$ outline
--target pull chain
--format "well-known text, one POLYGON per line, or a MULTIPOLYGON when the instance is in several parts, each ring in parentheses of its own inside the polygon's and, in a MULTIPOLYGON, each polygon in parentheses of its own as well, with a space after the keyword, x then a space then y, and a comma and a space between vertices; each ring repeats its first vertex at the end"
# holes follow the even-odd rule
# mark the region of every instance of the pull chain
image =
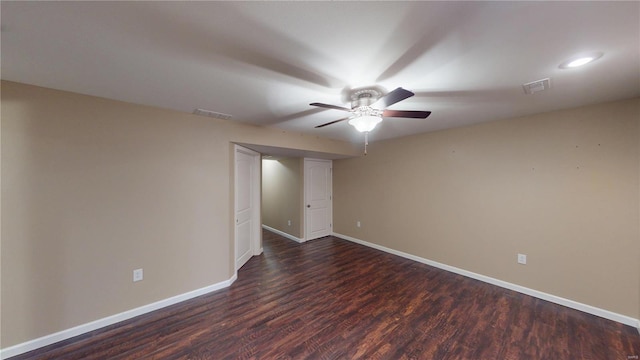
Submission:
POLYGON ((368 139, 368 132, 365 132, 365 141, 364 154, 366 157, 367 153, 368 139))

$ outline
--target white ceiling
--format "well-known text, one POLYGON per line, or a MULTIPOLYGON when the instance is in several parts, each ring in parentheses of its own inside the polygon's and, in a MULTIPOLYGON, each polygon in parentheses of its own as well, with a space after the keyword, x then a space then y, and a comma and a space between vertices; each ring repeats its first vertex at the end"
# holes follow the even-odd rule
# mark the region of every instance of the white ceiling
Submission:
POLYGON ((314 130, 314 126, 346 116, 344 112, 310 107, 311 101, 345 106, 345 90, 374 83, 389 91, 401 86, 417 95, 394 105, 392 109, 433 111, 427 120, 395 118, 387 119, 369 135, 373 141, 481 122, 640 96, 640 2, 128 2, 1 2, 1 74, 3 79, 187 112, 200 108, 233 115, 234 120, 357 142, 363 137, 345 122, 314 130), (604 57, 581 68, 560 69, 559 64, 577 54, 590 51, 604 51, 604 57), (551 77, 551 90, 525 96, 521 84, 551 77))

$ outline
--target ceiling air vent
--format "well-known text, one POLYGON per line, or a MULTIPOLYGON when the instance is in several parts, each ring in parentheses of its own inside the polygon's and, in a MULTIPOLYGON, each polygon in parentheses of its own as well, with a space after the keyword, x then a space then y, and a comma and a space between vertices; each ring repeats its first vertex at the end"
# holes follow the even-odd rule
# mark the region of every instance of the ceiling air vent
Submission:
POLYGON ((531 94, 545 90, 546 90, 550 88, 550 78, 544 78, 546 79, 537 80, 529 83, 523 84, 523 87, 525 94, 531 94))
POLYGON ((219 119, 228 120, 232 118, 232 115, 221 113, 203 109, 195 109, 193 112, 194 114, 204 116, 215 118, 219 119))

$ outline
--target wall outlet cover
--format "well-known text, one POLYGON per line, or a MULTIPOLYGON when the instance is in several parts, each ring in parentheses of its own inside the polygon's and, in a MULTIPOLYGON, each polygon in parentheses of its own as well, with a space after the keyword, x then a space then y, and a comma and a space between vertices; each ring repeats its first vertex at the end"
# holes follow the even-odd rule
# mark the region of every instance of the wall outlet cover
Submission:
POLYGON ((527 256, 524 254, 518 254, 517 258, 517 262, 520 264, 524 264, 523 265, 527 263, 527 256))
POLYGON ((135 282, 143 280, 143 269, 137 269, 133 270, 133 282, 135 282))

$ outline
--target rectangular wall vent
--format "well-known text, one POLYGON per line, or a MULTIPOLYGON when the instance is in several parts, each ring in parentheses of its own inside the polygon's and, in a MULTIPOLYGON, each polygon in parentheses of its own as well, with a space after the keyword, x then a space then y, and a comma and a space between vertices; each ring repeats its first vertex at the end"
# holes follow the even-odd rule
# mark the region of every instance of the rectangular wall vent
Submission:
POLYGON ((546 78, 544 79, 543 79, 524 84, 523 83, 523 87, 525 94, 531 94, 545 90, 549 89, 550 87, 550 78, 546 78))
POLYGON ((228 120, 232 118, 232 115, 221 113, 203 109, 195 109, 193 112, 194 114, 204 116, 215 118, 219 119, 228 120))

